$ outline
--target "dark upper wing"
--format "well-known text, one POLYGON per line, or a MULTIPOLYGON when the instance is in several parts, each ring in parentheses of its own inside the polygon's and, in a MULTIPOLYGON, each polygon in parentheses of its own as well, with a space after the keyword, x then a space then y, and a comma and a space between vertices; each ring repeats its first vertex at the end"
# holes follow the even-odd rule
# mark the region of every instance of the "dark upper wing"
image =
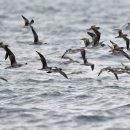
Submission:
POLYGON ((93 33, 89 32, 86 33, 93 38, 95 36, 97 36, 93 33))
POLYGON ((81 55, 84 61, 86 60, 85 54, 86 54, 85 50, 83 50, 85 49, 81 50, 81 55))
POLYGON ((23 18, 25 22, 25 26, 28 26, 29 24, 29 20, 25 17, 22 15, 22 19, 23 18))
POLYGON ((5 57, 5 61, 8 57, 8 53, 6 51, 5 57))
POLYGON ((42 65, 42 69, 45 69, 47 67, 47 63, 45 58, 42 54, 37 51, 36 51, 40 57, 41 59, 42 65))
POLYGON ((38 36, 36 32, 32 26, 31 25, 31 29, 33 33, 34 39, 34 43, 39 42, 38 36))
POLYGON ((66 76, 65 72, 61 71, 63 70, 58 69, 58 72, 66 78, 68 79, 67 74, 66 76))
POLYGON ((9 56, 11 64, 12 65, 16 63, 15 55, 13 53, 6 45, 4 48, 6 51, 5 59, 9 58, 7 57, 9 56))
POLYGON ((61 58, 65 58, 64 57, 68 51, 67 49, 61 57, 61 58))
POLYGON ((98 77, 105 69, 103 67, 103 70, 102 68, 98 74, 98 77))
POLYGON ((126 42, 126 47, 128 51, 129 48, 129 39, 126 37, 124 37, 124 39, 126 42))
POLYGON ((94 64, 91 64, 91 68, 93 72, 94 69, 94 64))
POLYGON ((109 71, 113 73, 118 81, 118 79, 119 79, 116 73, 113 69, 109 69, 109 71))

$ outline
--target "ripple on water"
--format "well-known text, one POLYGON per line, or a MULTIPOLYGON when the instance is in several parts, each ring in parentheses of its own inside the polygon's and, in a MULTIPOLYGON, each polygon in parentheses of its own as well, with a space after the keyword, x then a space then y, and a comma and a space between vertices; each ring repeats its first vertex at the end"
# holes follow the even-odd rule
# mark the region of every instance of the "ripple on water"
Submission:
POLYGON ((98 123, 103 122, 110 120, 111 120, 111 117, 100 116, 96 115, 98 116, 94 115, 96 116, 92 115, 88 116, 90 115, 80 115, 76 117, 75 118, 77 122, 88 123, 96 123, 100 122, 98 123))

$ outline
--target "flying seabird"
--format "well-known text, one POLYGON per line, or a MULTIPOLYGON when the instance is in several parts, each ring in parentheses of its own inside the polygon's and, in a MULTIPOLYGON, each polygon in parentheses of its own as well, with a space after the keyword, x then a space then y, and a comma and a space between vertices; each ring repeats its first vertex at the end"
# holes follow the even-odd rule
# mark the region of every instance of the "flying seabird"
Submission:
POLYGON ((86 54, 85 50, 82 50, 81 53, 82 59, 83 57, 84 64, 82 65, 91 66, 92 72, 94 69, 94 64, 88 62, 86 57, 85 54, 86 54))
POLYGON ((102 43, 105 41, 103 41, 99 42, 99 39, 97 35, 93 33, 89 32, 86 33, 90 36, 91 36, 93 45, 93 47, 100 45, 103 47, 106 45, 102 43))
POLYGON ((113 47, 109 46, 110 47, 112 52, 117 53, 119 53, 126 57, 126 58, 130 60, 130 58, 128 54, 124 51, 123 52, 124 47, 119 47, 117 44, 110 40, 111 44, 112 42, 113 47))
POLYGON ((57 72, 64 76, 67 80, 68 79, 67 74, 66 76, 65 72, 63 72, 62 68, 55 67, 55 68, 48 71, 47 73, 57 73, 57 72))
POLYGON ((118 31, 118 36, 114 37, 117 38, 123 38, 126 42, 126 46, 127 50, 129 50, 129 46, 130 42, 129 44, 129 38, 127 38, 128 35, 127 34, 123 34, 122 30, 120 28, 118 31))
POLYGON ((40 57, 41 58, 42 66, 41 70, 46 70, 48 72, 46 73, 51 73, 55 72, 59 73, 64 76, 64 77, 68 79, 67 74, 66 76, 65 72, 63 72, 61 68, 55 67, 56 68, 48 67, 45 57, 40 53, 41 52, 36 51, 40 57))
MULTIPOLYGON (((0 46, 2 49, 3 47, 6 52, 5 56, 5 60, 9 57, 11 64, 12 65, 6 68, 15 68, 20 67, 25 64, 20 64, 19 65, 16 61, 15 55, 13 53, 8 47, 8 45, 1 44, 0 46)), ((28 63, 24 63, 26 64, 28 63)))
MULTIPOLYGON (((39 41, 38 35, 32 26, 30 26, 33 34, 34 42, 35 45, 41 45, 42 43, 43 42, 39 41)), ((45 43, 43 44, 48 44, 46 43, 45 43)))
POLYGON ((98 72, 98 76, 104 71, 112 72, 118 81, 118 79, 119 79, 117 74, 111 67, 108 67, 101 69, 99 73, 98 72))
POLYGON ((93 46, 97 46, 97 43, 98 45, 100 40, 101 34, 98 30, 100 29, 100 27, 96 27, 96 25, 92 25, 89 29, 89 30, 93 30, 95 34, 95 36, 93 38, 93 46))

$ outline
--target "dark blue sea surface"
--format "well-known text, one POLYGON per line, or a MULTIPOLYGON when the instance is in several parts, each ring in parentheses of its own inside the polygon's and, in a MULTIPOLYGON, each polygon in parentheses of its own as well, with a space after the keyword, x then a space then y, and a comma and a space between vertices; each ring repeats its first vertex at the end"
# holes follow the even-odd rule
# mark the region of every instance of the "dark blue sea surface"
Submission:
MULTIPOLYGON (((122 28, 124 33, 127 33, 130 37, 130 28, 126 26, 130 19, 130 0, 48 0, 0 0, 0 41, 6 43, 15 55, 18 63, 28 63, 28 64, 19 68, 8 69, 4 69, 10 65, 9 59, 5 60, 5 51, 0 47, 0 75, 8 80, 8 82, 0 80, 0 130, 86 130, 130 130, 130 74, 119 74, 119 80, 116 79, 112 73, 106 72, 102 73, 98 78, 97 76, 101 68, 109 66, 116 67, 122 67, 121 62, 129 66, 130 66, 130 62, 126 57, 113 55, 109 51, 108 45, 112 45, 109 40, 112 40, 122 46, 126 46, 125 41, 121 39, 114 39, 118 31, 112 31, 116 28, 122 28), (84 43, 80 39, 84 37, 91 39, 86 33, 88 28, 94 24, 101 27, 100 29, 101 33, 101 40, 105 41, 106 46, 98 48, 86 48, 86 56, 90 62, 95 63, 95 68, 93 72, 90 67, 81 65, 83 61, 80 53, 72 54, 67 54, 72 58, 79 61, 81 63, 75 63, 67 64, 65 59, 61 59, 62 54, 69 48, 79 48, 84 47, 84 43), (62 68, 67 74, 69 79, 66 79, 61 75, 57 73, 46 73, 45 71, 39 70, 42 66, 40 59, 36 51, 41 52, 47 60, 48 66, 57 66, 62 68), (24 22, 21 16, 22 14, 30 20, 34 19, 33 27, 34 27, 39 36, 39 40, 49 44, 37 45, 32 45, 33 37, 30 27, 24 27, 24 22)), ((125 50, 129 54, 130 56, 130 51, 125 50)))

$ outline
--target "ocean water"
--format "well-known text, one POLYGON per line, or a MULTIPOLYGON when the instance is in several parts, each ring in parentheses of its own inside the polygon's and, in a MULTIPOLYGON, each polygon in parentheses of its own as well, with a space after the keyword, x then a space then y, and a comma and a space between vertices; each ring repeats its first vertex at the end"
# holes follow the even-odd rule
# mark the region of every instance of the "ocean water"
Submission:
MULTIPOLYGON (((109 66, 116 67, 121 67, 121 62, 129 66, 130 66, 130 61, 124 57, 113 55, 109 52, 109 47, 106 45, 111 45, 109 40, 112 40, 120 45, 125 47, 125 41, 121 39, 115 39, 117 32, 112 30, 116 28, 122 28, 124 32, 130 36, 130 28, 126 28, 128 22, 130 22, 130 1, 126 0, 90 0, 43 0, 0 0, 0 40, 9 45, 9 47, 15 55, 18 63, 28 63, 28 64, 19 68, 9 69, 4 69, 11 64, 10 63, 9 59, 5 60, 5 51, 0 47, 0 75, 8 80, 8 82, 0 80, 0 130, 83 130, 87 129, 92 130, 130 130, 130 75, 126 74, 120 74, 118 80, 110 73, 104 72, 98 78, 97 76, 101 68, 109 66), (80 53, 72 54, 67 54, 72 58, 79 61, 81 63, 75 63, 67 64, 65 59, 61 59, 62 54, 69 48, 80 48, 85 46, 80 39, 84 37, 91 39, 87 34, 87 28, 95 24, 101 27, 101 40, 105 41, 106 46, 98 48, 86 48, 86 56, 90 62, 95 63, 95 68, 93 72, 90 67, 81 65, 83 62, 80 53), (38 69, 40 69, 42 65, 39 57, 36 51, 41 52, 45 57, 49 66, 57 66, 63 68, 63 69, 70 79, 65 79, 61 74, 50 74, 38 69), (24 22, 21 16, 22 15, 26 16, 29 20, 34 19, 35 22, 33 26, 38 34, 40 41, 46 42, 49 44, 37 45, 32 45, 33 39, 32 33, 29 27, 24 28, 24 22)), ((130 56, 130 51, 126 51, 127 52, 130 56)))

